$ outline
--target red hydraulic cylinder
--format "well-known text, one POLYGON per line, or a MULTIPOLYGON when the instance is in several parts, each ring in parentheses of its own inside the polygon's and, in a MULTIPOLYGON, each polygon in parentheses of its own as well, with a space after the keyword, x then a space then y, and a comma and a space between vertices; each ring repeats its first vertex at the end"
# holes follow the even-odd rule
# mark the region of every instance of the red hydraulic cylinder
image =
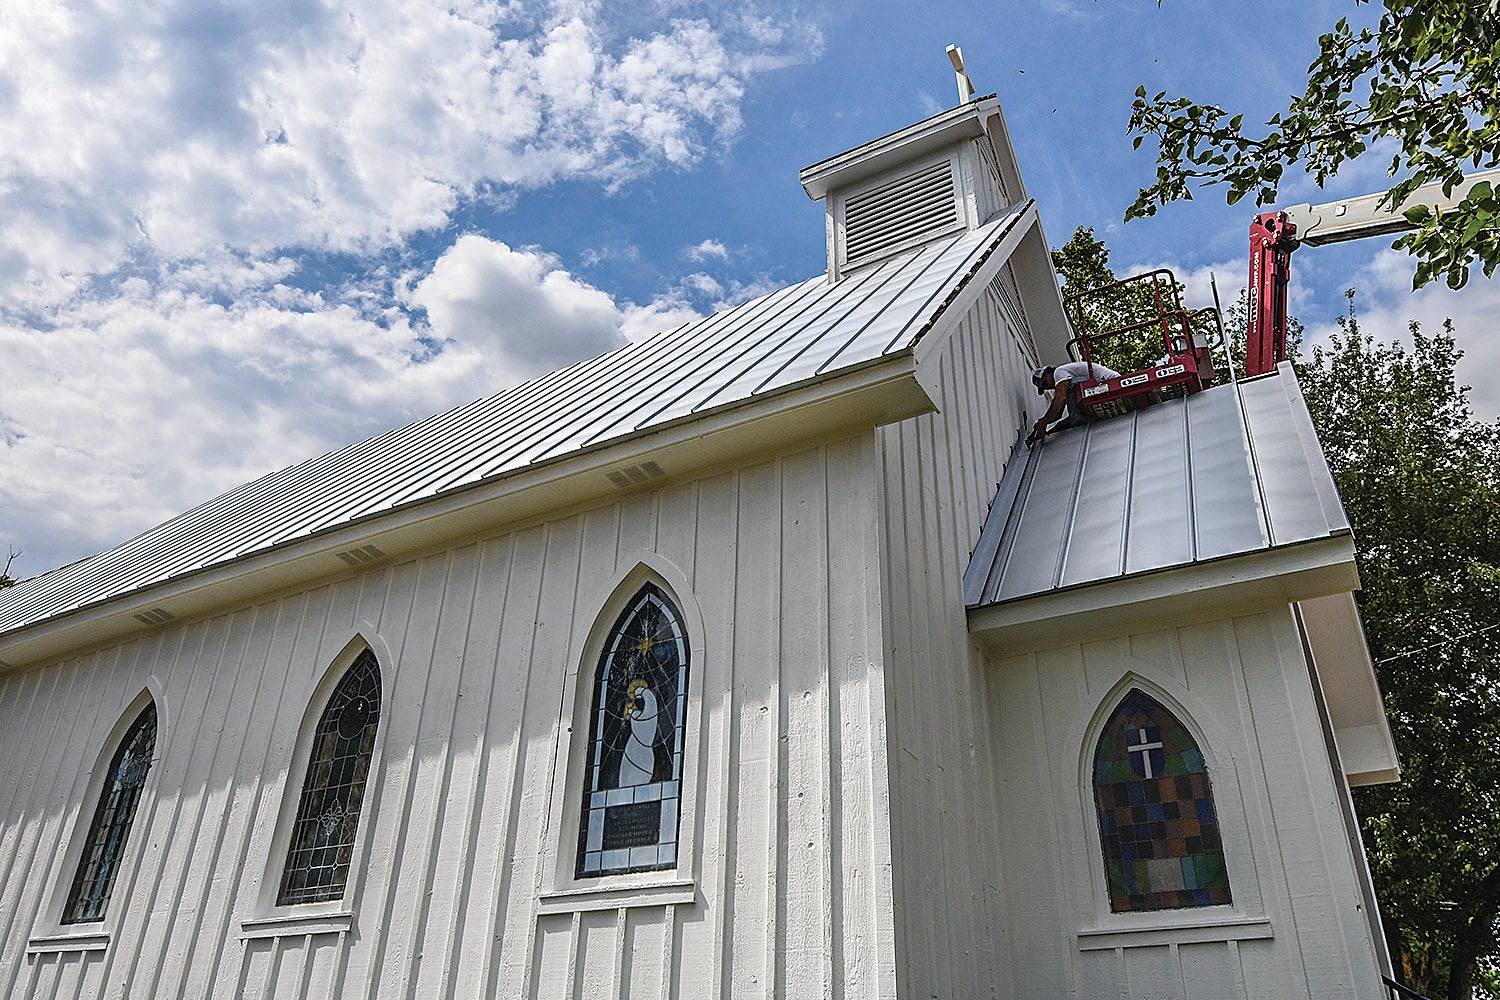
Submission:
POLYGON ((1270 212, 1256 215, 1250 227, 1249 315, 1246 342, 1246 376, 1252 376, 1271 371, 1286 357, 1287 294, 1290 271, 1290 255, 1299 246, 1295 224, 1289 222, 1284 212, 1270 212))

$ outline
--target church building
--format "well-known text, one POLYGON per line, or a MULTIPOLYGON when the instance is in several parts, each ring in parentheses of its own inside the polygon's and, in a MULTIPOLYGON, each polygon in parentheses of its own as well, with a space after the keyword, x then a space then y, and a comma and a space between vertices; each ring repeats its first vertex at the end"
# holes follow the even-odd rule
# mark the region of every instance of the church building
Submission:
POLYGON ((1397 779, 1397 762, 1351 592, 1358 587, 1351 533, 1290 366, 1051 435, 1034 448, 1020 440, 1043 410, 1031 372, 1066 360, 1070 332, 1036 203, 1027 196, 998 99, 976 99, 802 170, 803 188, 826 209, 827 271, 723 312, 246 484, 108 551, 0 591, 0 996, 15 998, 1000 998, 1379 998, 1388 964, 1349 787, 1397 779))

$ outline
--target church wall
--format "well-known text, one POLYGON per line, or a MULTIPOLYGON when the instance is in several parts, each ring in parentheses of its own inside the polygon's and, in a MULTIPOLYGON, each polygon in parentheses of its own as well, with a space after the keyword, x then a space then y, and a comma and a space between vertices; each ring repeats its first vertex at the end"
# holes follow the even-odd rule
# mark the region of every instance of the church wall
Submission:
POLYGON ((1188 623, 1144 622, 1118 634, 1076 635, 1063 628, 1052 640, 999 657, 991 663, 991 723, 999 769, 1001 830, 1005 846, 1005 909, 1014 916, 1006 938, 1018 995, 1153 997, 1384 997, 1360 885, 1338 810, 1343 788, 1321 736, 1314 696, 1292 614, 1283 606, 1188 623), (1195 736, 1208 766, 1233 901, 1227 905, 1130 913, 1111 913, 1092 785, 1093 760, 1103 723, 1131 688, 1138 688, 1170 708, 1195 736))
POLYGON ((1006 327, 990 292, 975 305, 937 359, 938 412, 880 430, 885 480, 884 528, 887 552, 885 617, 893 824, 897 879, 898 972, 903 997, 1007 997, 1009 921, 1002 917, 1000 860, 1004 851, 999 826, 983 659, 968 637, 961 579, 1004 467, 1025 421, 1023 409, 1037 398, 1030 379, 1029 347, 1006 327))
POLYGON ((597 997, 895 996, 896 986, 881 657, 881 593, 872 578, 880 534, 875 438, 867 434, 518 528, 180 625, 28 672, 0 675, 0 997, 597 997), (578 700, 588 697, 601 614, 640 562, 680 600, 692 646, 683 839, 691 860, 677 871, 600 880, 597 893, 568 893, 577 834, 578 700), (344 902, 294 911, 270 906, 282 863, 277 830, 300 792, 299 735, 331 664, 361 635, 376 653, 384 681, 381 723, 344 902), (72 871, 65 856, 93 812, 90 772, 105 770, 122 711, 148 689, 161 712, 156 751, 104 925, 108 943, 81 937, 102 925, 55 925, 72 871))

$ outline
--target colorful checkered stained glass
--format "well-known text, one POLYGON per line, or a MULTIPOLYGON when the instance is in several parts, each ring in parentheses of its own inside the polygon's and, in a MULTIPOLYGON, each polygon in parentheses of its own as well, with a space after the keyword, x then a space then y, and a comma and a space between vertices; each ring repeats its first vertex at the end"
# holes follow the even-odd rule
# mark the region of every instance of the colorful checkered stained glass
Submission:
POLYGON ((1204 757, 1189 732, 1170 711, 1139 689, 1132 689, 1116 708, 1099 739, 1094 760, 1094 790, 1111 911, 1126 912, 1208 906, 1232 902, 1218 820, 1204 757))
POLYGON ((662 589, 648 583, 636 594, 607 637, 594 682, 585 789, 575 874, 576 878, 676 868, 688 676, 688 645, 680 614, 662 589))

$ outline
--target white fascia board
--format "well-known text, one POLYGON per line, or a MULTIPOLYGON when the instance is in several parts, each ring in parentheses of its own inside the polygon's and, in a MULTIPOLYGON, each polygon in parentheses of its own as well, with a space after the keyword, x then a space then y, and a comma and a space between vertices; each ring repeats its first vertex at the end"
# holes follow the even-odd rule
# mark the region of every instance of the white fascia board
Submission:
POLYGON ((999 111, 998 97, 990 96, 951 109, 910 126, 804 168, 798 176, 810 200, 822 200, 830 191, 845 187, 901 163, 950 146, 963 139, 973 139, 986 135, 984 120, 999 111))
POLYGON ((1036 225, 1039 217, 1036 204, 1032 202, 1024 207, 1012 221, 995 247, 977 263, 969 275, 957 283, 947 299, 940 305, 927 326, 917 332, 913 349, 916 362, 916 376, 929 396, 935 399, 939 394, 937 383, 939 376, 936 363, 928 359, 941 354, 948 340, 1003 267, 1036 225))
POLYGON ((1257 605, 1276 605, 1347 592, 1357 587, 1352 536, 1341 534, 1317 540, 1190 565, 1082 585, 968 610, 969 635, 991 656, 1010 648, 1065 634, 1074 637, 1092 631, 1106 632, 1149 619, 1179 622, 1217 616, 1230 608, 1241 609, 1257 605))
POLYGON ((155 584, 0 635, 0 670, 23 668, 136 633, 155 630, 132 617, 137 613, 162 607, 174 616, 166 626, 272 594, 361 571, 466 538, 587 506, 604 498, 653 489, 786 451, 800 442, 826 440, 934 411, 935 405, 918 381, 913 351, 904 350, 790 387, 695 414, 480 482, 155 584), (667 477, 621 489, 608 474, 649 461, 657 462, 667 477), (385 557, 352 570, 336 554, 362 545, 375 545, 385 557))
POLYGON ((1346 777, 1351 785, 1374 784, 1399 780, 1399 761, 1353 593, 1340 593, 1299 601, 1300 615, 1346 777))

